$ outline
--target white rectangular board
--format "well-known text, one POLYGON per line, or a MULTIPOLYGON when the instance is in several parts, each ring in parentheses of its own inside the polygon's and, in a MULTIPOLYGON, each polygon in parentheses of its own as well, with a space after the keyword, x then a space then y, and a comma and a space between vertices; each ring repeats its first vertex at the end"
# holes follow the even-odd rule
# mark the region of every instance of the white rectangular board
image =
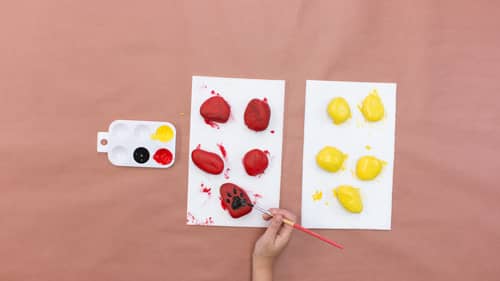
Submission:
POLYGON ((284 102, 284 90, 285 82, 281 80, 263 80, 193 76, 192 83, 191 118, 189 154, 187 218, 187 225, 205 225, 247 227, 264 227, 268 224, 263 221, 261 215, 256 209, 244 216, 236 219, 231 218, 228 212, 221 207, 219 189, 223 183, 231 182, 245 189, 252 200, 257 200, 258 204, 265 208, 278 207, 280 194, 284 102), (219 128, 214 128, 206 124, 200 113, 200 107, 205 100, 209 98, 214 94, 219 94, 228 102, 231 108, 231 115, 227 123, 219 124, 219 128), (256 132, 247 128, 243 118, 245 109, 249 101, 254 98, 262 99, 266 98, 271 110, 271 114, 268 128, 261 132, 256 132), (200 144, 202 149, 222 155, 219 147, 221 143, 227 152, 224 174, 216 175, 208 174, 198 168, 191 159, 191 152, 200 144), (264 174, 254 177, 247 175, 242 163, 242 159, 245 153, 254 147, 269 152, 269 165, 264 174))
POLYGON ((307 80, 306 85, 302 189, 302 223, 305 227, 314 228, 337 229, 374 229, 387 230, 391 229, 391 218, 396 108, 396 83, 345 82, 329 81, 313 81, 307 80), (328 145, 336 147, 348 155, 345 165, 345 169, 334 173, 330 173, 323 170, 317 165, 315 159, 316 155, 323 147, 328 145), (333 194, 332 190, 336 187, 344 184, 353 186, 360 189, 363 205, 363 211, 359 214, 350 213, 343 208, 333 194), (385 116, 380 122, 366 122, 358 107, 364 99, 373 89, 377 89, 385 108, 385 116), (361 181, 355 175, 356 160, 363 155, 372 155, 386 162, 380 174, 373 181, 361 181), (352 117, 342 124, 335 125, 327 113, 327 104, 335 97, 342 97, 346 99, 350 106, 352 117), (321 200, 313 200, 312 194, 320 190, 323 195, 321 200))

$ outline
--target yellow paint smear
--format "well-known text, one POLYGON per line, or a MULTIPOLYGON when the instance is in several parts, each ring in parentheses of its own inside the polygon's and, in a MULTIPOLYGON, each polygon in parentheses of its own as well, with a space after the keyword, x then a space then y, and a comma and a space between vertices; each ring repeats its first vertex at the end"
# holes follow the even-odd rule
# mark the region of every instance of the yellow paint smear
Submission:
POLYGON ((155 133, 151 135, 151 139, 153 140, 157 140, 163 142, 167 142, 171 140, 174 136, 174 132, 171 127, 170 127, 166 125, 161 125, 163 126, 158 127, 155 133))
POLYGON ((370 145, 366 145, 365 148, 367 150, 371 150, 372 147, 370 145))

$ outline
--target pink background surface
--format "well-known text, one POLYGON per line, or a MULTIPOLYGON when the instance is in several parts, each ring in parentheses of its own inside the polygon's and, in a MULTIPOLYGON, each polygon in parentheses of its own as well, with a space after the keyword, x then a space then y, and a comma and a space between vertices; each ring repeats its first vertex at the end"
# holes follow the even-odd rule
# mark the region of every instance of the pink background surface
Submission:
POLYGON ((276 280, 499 280, 498 253, 500 242, 498 149, 500 142, 500 52, 500 5, 489 1, 289 1, 91 1, 1 1, 0 6, 0 92, 1 96, 0 181, 0 280, 221 280, 228 277, 249 280, 252 244, 263 230, 190 227, 185 225, 191 75, 228 76, 286 80, 285 125, 281 205, 299 214, 305 79, 398 82, 398 97, 392 231, 319 231, 345 245, 347 250, 339 251, 297 232, 276 265, 276 280), (105 130, 113 119, 165 120, 175 123, 178 129, 177 162, 170 170, 119 168, 109 165, 105 155, 96 153, 96 131, 105 130))

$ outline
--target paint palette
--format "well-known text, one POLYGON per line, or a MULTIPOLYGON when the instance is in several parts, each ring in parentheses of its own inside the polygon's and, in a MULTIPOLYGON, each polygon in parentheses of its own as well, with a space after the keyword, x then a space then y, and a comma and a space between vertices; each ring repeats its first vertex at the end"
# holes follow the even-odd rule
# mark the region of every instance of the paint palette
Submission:
POLYGON ((113 165, 120 166, 137 167, 160 168, 169 168, 175 163, 176 128, 169 122, 150 121, 122 120, 115 120, 110 124, 108 132, 98 132, 97 137, 97 151, 107 153, 108 159, 113 165))

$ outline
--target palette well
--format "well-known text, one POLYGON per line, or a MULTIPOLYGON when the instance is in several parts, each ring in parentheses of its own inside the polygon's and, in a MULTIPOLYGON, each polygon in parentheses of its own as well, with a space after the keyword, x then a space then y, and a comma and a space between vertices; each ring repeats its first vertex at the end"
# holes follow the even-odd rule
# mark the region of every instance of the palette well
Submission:
POLYGON ((122 120, 115 120, 109 126, 108 132, 98 132, 97 137, 97 152, 107 153, 109 162, 114 165, 119 166, 137 167, 158 168, 169 168, 174 164, 175 159, 176 130, 174 125, 168 122, 152 121, 122 120))

